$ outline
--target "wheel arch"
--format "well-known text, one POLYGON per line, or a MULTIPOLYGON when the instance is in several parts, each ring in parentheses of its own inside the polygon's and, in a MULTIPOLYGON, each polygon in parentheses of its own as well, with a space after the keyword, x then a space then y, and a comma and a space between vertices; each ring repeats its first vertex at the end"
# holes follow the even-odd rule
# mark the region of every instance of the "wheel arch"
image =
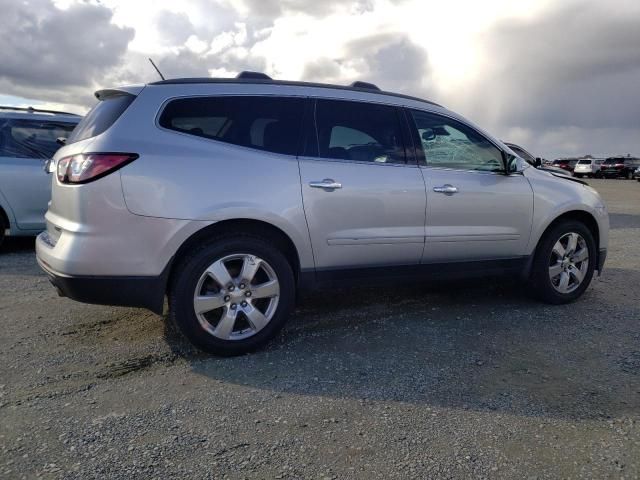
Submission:
MULTIPOLYGON (((537 239, 535 246, 523 273, 524 278, 529 278, 531 274, 532 269, 541 241, 550 230, 556 227, 560 223, 573 220, 578 221, 584 224, 593 236, 596 246, 596 256, 600 255, 600 237, 599 226, 597 220, 590 212, 583 210, 569 210, 557 216, 551 221, 548 224, 537 239)), ((596 265, 600 265, 599 259, 597 259, 596 265)))
POLYGON ((290 264, 297 283, 299 279, 301 268, 299 252, 290 236, 277 226, 261 220, 241 218, 218 221, 199 230, 186 239, 178 249, 165 269, 166 275, 165 291, 170 284, 176 266, 179 262, 191 249, 204 242, 228 235, 237 234, 251 234, 269 239, 285 256, 290 264))

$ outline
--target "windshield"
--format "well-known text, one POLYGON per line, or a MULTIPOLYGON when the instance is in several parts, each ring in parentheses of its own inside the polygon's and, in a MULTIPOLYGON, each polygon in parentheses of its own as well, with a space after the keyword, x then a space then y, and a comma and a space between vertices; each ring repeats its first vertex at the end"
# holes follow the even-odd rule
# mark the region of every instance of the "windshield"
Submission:
POLYGON ((0 156, 18 158, 31 158, 46 159, 51 158, 60 147, 56 140, 60 137, 67 138, 75 126, 75 123, 43 120, 45 121, 14 119, 0 120, 0 156))
POLYGON ((115 95, 98 102, 80 122, 72 133, 67 142, 69 144, 99 135, 108 129, 113 124, 132 102, 136 96, 126 94, 115 95))

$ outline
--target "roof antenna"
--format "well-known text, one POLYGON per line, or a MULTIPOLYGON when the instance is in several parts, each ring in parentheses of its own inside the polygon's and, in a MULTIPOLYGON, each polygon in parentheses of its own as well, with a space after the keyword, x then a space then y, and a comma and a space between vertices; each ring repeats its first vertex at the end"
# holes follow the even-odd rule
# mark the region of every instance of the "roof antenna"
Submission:
POLYGON ((151 58, 148 58, 148 59, 156 71, 163 81, 165 80, 165 78, 156 65, 151 58))

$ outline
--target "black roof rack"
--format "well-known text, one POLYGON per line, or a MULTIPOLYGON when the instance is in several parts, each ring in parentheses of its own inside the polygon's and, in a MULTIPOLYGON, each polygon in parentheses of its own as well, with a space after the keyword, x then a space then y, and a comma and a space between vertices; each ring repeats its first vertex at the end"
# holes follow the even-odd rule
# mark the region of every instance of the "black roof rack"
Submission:
POLYGON ((358 81, 354 81, 350 86, 353 88, 367 89, 369 90, 382 91, 379 87, 374 84, 368 82, 358 81))
POLYGON ((238 79, 253 79, 272 80, 272 78, 264 73, 260 72, 248 71, 242 71, 235 77, 238 79))
POLYGON ((58 114, 76 116, 80 117, 80 115, 73 113, 61 111, 41 109, 31 107, 26 107, 4 106, 0 106, 0 110, 6 110, 23 111, 33 113, 45 113, 58 114))
MULTIPOLYGON (((377 86, 370 84, 375 88, 364 88, 353 84, 349 86, 298 81, 274 80, 265 75, 266 78, 249 78, 245 77, 239 78, 217 78, 209 77, 179 78, 163 80, 149 83, 149 85, 193 84, 220 84, 235 83, 264 84, 307 87, 325 88, 354 91, 363 91, 368 90, 373 93, 418 101, 430 104, 439 107, 443 107, 440 104, 417 97, 391 92, 380 90, 377 86)), ((353 82, 356 84, 366 84, 366 82, 353 82)))

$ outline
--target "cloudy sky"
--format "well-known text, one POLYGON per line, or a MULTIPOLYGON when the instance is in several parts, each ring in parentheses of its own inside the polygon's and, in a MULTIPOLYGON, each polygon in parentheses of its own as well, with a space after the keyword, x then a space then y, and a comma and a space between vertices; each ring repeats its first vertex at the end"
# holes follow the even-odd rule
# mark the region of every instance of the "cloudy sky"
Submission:
POLYGON ((101 87, 158 80, 146 57, 152 56, 166 77, 203 76, 232 76, 242 70, 261 70, 275 78, 348 84, 357 79, 377 83, 381 88, 428 98, 459 112, 505 140, 521 143, 534 153, 549 158, 578 154, 606 155, 631 152, 640 155, 640 0, 445 0, 154 0, 0 0, 0 104, 45 105, 84 113, 95 102, 91 92, 101 87))

